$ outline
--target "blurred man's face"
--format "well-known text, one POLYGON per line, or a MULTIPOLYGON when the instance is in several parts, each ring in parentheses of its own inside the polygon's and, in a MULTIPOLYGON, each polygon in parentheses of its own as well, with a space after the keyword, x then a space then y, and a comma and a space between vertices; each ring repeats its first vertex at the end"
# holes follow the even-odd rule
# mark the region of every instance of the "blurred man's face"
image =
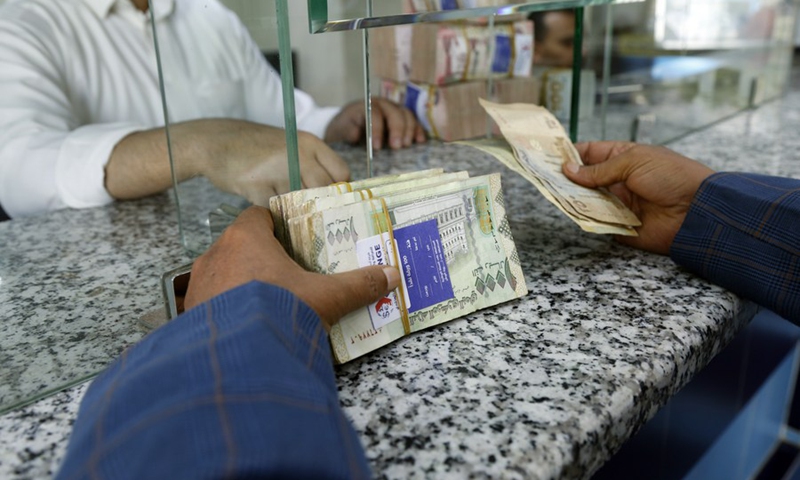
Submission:
POLYGON ((571 67, 573 60, 573 52, 575 28, 575 19, 574 14, 565 12, 552 11, 547 13, 543 20, 546 27, 544 40, 536 41, 534 47, 534 65, 540 65, 560 67, 571 67))

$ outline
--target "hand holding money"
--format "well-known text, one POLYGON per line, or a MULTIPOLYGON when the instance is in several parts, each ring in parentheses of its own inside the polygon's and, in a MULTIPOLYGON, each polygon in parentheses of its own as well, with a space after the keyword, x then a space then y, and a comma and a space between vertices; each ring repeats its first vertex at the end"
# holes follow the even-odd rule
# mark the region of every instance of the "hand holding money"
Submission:
POLYGON ((466 172, 444 173, 440 168, 421 172, 376 178, 293 192, 273 198, 270 207, 282 230, 281 241, 299 264, 314 272, 335 274, 369 266, 393 266, 401 271, 401 280, 397 289, 366 308, 351 313, 331 329, 330 338, 335 359, 341 364, 409 334, 527 294, 527 289, 505 212, 499 174, 470 178, 466 172))
POLYGON ((642 221, 638 237, 617 238, 620 242, 638 248, 666 255, 674 238, 681 226, 696 192, 702 182, 715 171, 664 147, 610 141, 604 142, 578 143, 576 148, 586 166, 582 167, 576 164, 564 164, 564 174, 575 183, 591 188, 606 187, 632 209, 642 221))
POLYGON ((588 188, 571 182, 562 172, 562 165, 566 163, 582 164, 581 158, 558 120, 545 108, 527 104, 497 104, 480 99, 481 104, 498 125, 505 138, 505 144, 494 139, 478 141, 461 142, 489 153, 533 184, 544 196, 584 230, 595 233, 637 236, 634 227, 642 225, 636 215, 616 197, 605 190, 588 188))
POLYGON ((261 207, 253 206, 241 213, 209 250, 194 262, 185 304, 187 309, 203 303, 224 292, 254 280, 262 281, 285 288, 299 297, 318 314, 325 329, 329 330, 340 318, 358 308, 374 302, 397 287, 400 279, 397 269, 390 267, 368 267, 334 276, 316 274, 305 270, 292 261, 274 237, 272 229, 273 224, 269 211, 261 207), (330 292, 347 292, 340 295, 331 295, 330 292))

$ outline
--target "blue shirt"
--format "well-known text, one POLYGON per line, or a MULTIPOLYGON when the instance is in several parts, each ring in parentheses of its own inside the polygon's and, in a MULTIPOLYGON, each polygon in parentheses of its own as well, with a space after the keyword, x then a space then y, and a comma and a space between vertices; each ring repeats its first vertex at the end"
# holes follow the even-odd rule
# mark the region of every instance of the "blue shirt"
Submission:
POLYGON ((671 247, 671 258, 694 273, 774 311, 787 319, 800 324, 800 180, 752 174, 722 172, 712 175, 701 186, 696 194, 686 218, 671 247))
POLYGON ((253 281, 194 308, 155 331, 127 351, 92 383, 82 403, 58 479, 107 478, 119 479, 280 478, 370 478, 369 469, 357 435, 340 407, 327 335, 315 313, 289 291, 253 281))

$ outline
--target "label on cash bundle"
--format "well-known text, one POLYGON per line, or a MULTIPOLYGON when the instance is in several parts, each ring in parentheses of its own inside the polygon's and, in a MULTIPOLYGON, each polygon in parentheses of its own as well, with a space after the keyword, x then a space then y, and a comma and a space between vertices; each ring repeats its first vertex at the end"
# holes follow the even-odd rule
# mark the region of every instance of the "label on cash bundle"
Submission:
POLYGON ((533 58, 533 38, 531 34, 521 34, 517 33, 515 36, 514 46, 515 50, 515 62, 513 72, 513 76, 518 77, 529 77, 531 74, 533 58))
POLYGON ((432 131, 432 125, 428 117, 428 111, 429 93, 428 88, 414 84, 409 82, 406 87, 405 106, 414 113, 417 119, 429 135, 432 131))
POLYGON ((492 73, 499 74, 504 74, 509 73, 512 59, 512 46, 511 37, 505 33, 495 34, 495 49, 492 67, 492 73))
MULTIPOLYGON (((392 244, 391 237, 387 234, 382 234, 359 240, 356 244, 356 251, 359 267, 378 265, 390 265, 394 262, 389 261, 389 255, 393 255, 392 244)), ((401 318, 401 308, 395 290, 388 295, 380 299, 367 308, 369 312, 374 329, 377 330, 401 318)))
MULTIPOLYGON (((409 314, 418 311, 453 298, 454 294, 437 220, 433 219, 394 230, 394 235, 403 286, 405 305, 409 314)), ((385 233, 357 241, 356 248, 359 266, 394 265, 392 243, 388 234, 385 233)), ((384 326, 401 318, 402 304, 398 303, 397 294, 393 292, 368 307, 373 327, 377 330, 384 326)))
POLYGON ((423 222, 396 229, 394 234, 398 252, 406 303, 409 314, 447 300, 454 298, 454 294, 437 220, 432 219, 423 222))

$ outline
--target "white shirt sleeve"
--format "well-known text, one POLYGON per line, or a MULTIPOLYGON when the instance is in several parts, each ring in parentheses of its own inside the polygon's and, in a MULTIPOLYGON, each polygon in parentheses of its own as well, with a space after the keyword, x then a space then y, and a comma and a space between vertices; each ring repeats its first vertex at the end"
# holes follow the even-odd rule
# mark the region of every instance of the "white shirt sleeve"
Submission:
POLYGON ((123 123, 82 126, 71 106, 55 49, 17 18, 0 19, 0 132, 0 205, 13 218, 68 207, 88 207, 104 205, 113 200, 104 187, 104 168, 116 143, 129 134, 143 128, 137 125, 123 123))

